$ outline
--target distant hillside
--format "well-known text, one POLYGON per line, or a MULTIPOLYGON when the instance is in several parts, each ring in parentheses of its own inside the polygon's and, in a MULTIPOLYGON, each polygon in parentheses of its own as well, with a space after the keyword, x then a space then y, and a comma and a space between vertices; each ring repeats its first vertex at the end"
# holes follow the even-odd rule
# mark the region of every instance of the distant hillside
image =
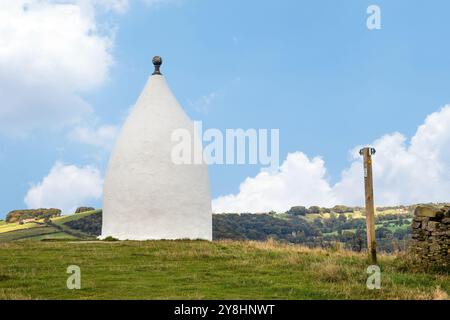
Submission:
POLYGON ((69 224, 71 224, 78 220, 87 218, 92 215, 101 215, 101 210, 96 210, 65 216, 56 217, 49 219, 37 219, 31 222, 24 223, 22 224, 18 222, 12 223, 0 223, 0 242, 4 242, 20 240, 52 240, 65 239, 69 240, 86 239, 95 239, 95 235, 76 228, 71 228, 69 224))
MULTIPOLYGON (((309 247, 316 247, 325 248, 334 247, 338 243, 347 249, 357 251, 362 251, 367 248, 366 233, 366 224, 365 217, 355 214, 340 214, 330 213, 325 216, 317 214, 302 216, 286 214, 225 214, 213 216, 213 237, 217 240, 255 240, 264 241, 271 238, 279 241, 305 245, 309 247)), ((377 246, 380 251, 390 252, 403 251, 407 248, 411 235, 412 214, 408 212, 397 213, 391 212, 376 215, 376 228, 377 246)))
POLYGON ((77 219, 72 220, 64 223, 66 226, 75 230, 78 230, 87 234, 95 237, 101 235, 102 221, 102 210, 97 210, 77 219))
MULTIPOLYGON (((338 243, 347 249, 358 251, 362 251, 366 248, 365 219, 359 208, 352 208, 353 212, 342 213, 328 212, 301 215, 284 213, 256 214, 213 214, 213 240, 250 240, 265 241, 269 239, 275 239, 282 242, 301 244, 311 247, 329 248, 334 246, 338 243)), ((21 225, 17 223, 0 224, 0 241, 30 240, 73 239, 94 239, 101 234, 102 210, 95 210, 44 220, 40 220, 21 225)), ((412 214, 403 208, 386 208, 376 214, 376 231, 378 250, 388 252, 402 251, 406 249, 411 235, 412 214)), ((342 210, 342 205, 336 207, 342 210)))

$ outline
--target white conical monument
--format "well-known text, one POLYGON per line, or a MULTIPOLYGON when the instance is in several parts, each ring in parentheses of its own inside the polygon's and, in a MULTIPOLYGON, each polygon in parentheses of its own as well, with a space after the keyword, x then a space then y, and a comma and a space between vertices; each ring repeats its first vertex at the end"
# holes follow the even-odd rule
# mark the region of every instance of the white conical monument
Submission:
POLYGON ((175 164, 171 157, 172 148, 174 144, 171 140, 172 133, 178 129, 186 129, 194 140, 199 138, 196 132, 194 135, 194 125, 180 106, 167 85, 165 79, 159 70, 163 60, 157 56, 152 60, 156 70, 149 79, 134 108, 123 126, 110 159, 104 185, 102 239, 109 236, 122 240, 187 239, 212 239, 212 215, 207 164, 175 164))

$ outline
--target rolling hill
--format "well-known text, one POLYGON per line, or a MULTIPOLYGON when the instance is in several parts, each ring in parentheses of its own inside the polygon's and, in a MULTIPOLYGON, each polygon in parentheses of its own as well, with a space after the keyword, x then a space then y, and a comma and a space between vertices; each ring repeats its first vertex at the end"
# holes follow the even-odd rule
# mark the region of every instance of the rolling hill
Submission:
MULTIPOLYGON (((265 241, 270 239, 313 247, 333 247, 337 241, 347 249, 360 251, 366 247, 365 232, 365 219, 361 211, 351 208, 353 212, 339 213, 333 212, 301 215, 282 213, 254 214, 213 214, 213 240, 250 240, 265 241)), ((102 210, 95 210, 86 212, 29 222, 24 224, 14 223, 0 223, 0 242, 30 240, 94 240, 101 234, 102 210)), ((412 212, 403 208, 385 210, 378 210, 376 217, 376 233, 379 251, 392 252, 405 249, 411 236, 412 212)))
POLYGON ((6 223, 0 224, 0 242, 27 240, 77 240, 85 240, 96 239, 95 235, 72 228, 69 225, 76 221, 86 219, 91 216, 101 215, 101 210, 94 210, 96 211, 91 211, 53 218, 48 221, 40 220, 24 224, 14 223, 6 223))

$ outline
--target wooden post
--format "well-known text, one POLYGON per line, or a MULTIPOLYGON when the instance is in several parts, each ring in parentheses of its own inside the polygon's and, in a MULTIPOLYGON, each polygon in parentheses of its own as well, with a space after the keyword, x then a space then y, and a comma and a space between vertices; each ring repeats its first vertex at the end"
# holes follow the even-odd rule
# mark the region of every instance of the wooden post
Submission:
POLYGON ((376 248, 375 225, 375 212, 373 192, 372 162, 372 155, 376 152, 374 148, 364 148, 360 150, 360 154, 363 156, 364 162, 364 173, 365 195, 365 202, 366 224, 367 239, 369 259, 372 264, 377 264, 376 248))

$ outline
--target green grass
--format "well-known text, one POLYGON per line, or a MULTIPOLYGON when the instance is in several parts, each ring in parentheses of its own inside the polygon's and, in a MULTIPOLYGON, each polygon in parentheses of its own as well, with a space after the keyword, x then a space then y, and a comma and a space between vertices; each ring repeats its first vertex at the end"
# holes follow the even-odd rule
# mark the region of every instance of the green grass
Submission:
POLYGON ((388 229, 392 232, 394 232, 398 230, 406 230, 411 228, 411 226, 409 225, 403 225, 399 226, 397 225, 391 224, 386 228, 388 229))
POLYGON ((0 233, 8 232, 26 229, 34 228, 39 226, 38 224, 34 223, 28 223, 21 225, 18 223, 9 223, 1 225, 0 226, 0 233))
POLYGON ((10 232, 0 233, 0 243, 4 242, 27 239, 33 239, 38 236, 43 235, 47 235, 59 232, 56 228, 44 226, 40 226, 42 227, 37 227, 18 230, 12 231, 10 232))
POLYGON ((71 236, 71 238, 83 240, 95 240, 95 237, 89 235, 85 233, 78 230, 75 230, 64 224, 65 223, 59 222, 61 223, 54 223, 53 227, 57 228, 60 232, 64 233, 71 236))
POLYGON ((89 211, 81 213, 68 215, 62 216, 60 217, 52 218, 52 222, 57 225, 61 225, 68 222, 80 219, 81 218, 100 212, 102 210, 95 210, 93 211, 89 211))
POLYGON ((0 244, 0 299, 420 299, 445 298, 450 289, 450 276, 403 272, 394 256, 379 256, 382 270, 382 290, 368 290, 365 284, 367 263, 365 255, 344 251, 335 252, 267 242, 152 241, 140 242, 52 242, 22 241, 0 244), (67 290, 66 285, 68 265, 78 265, 81 269, 81 290, 67 290))
POLYGON ((32 240, 36 241, 47 240, 78 240, 78 238, 63 232, 58 232, 56 229, 55 232, 50 233, 46 234, 39 233, 38 235, 28 238, 22 239, 17 240, 19 241, 25 241, 32 240))

